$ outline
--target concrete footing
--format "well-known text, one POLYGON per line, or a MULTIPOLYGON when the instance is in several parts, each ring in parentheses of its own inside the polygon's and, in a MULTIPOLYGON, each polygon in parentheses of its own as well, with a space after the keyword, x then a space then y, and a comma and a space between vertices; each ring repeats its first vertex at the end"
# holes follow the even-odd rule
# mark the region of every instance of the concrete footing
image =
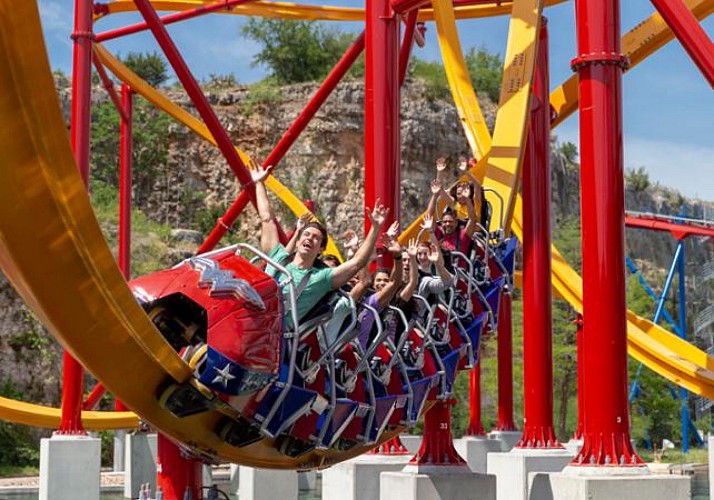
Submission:
POLYGON ((305 471, 303 472, 298 472, 298 487, 300 491, 312 490, 316 489, 317 485, 317 471, 305 471))
POLYGON ((139 497, 140 488, 143 484, 149 483, 151 492, 156 492, 157 435, 153 433, 137 432, 139 433, 125 433, 124 460, 124 471, 125 475, 124 488, 124 497, 134 499, 139 497))
POLYGON ((230 470, 229 489, 228 494, 238 496, 239 490, 240 466, 236 464, 230 464, 230 470))
POLYGON ((125 441, 127 433, 125 430, 117 430, 114 432, 113 443, 113 472, 125 472, 125 451, 126 445, 125 441))
POLYGON ((422 439, 422 435, 416 435, 400 434, 400 439, 403 444, 412 455, 416 454, 419 449, 421 445, 422 439))
POLYGON ((583 439, 570 439, 568 442, 563 444, 563 445, 567 451, 575 456, 578 455, 583 445, 583 439))
POLYGON ((454 446, 459 455, 465 459, 471 471, 484 474, 487 472, 487 454, 494 452, 501 452, 501 443, 502 442, 484 437, 465 436, 462 438, 454 440, 454 446))
POLYGON ((489 474, 494 474, 497 479, 498 500, 528 500, 530 491, 529 474, 535 472, 560 472, 571 462, 574 456, 563 449, 542 450, 538 449, 524 449, 515 448, 509 453, 489 453, 487 469, 489 474))
POLYGON ((380 499, 385 500, 496 500, 496 481, 494 476, 483 474, 473 473, 466 467, 435 466, 417 469, 410 466, 403 471, 395 472, 385 472, 381 473, 380 490, 380 499))
POLYGON ((638 474, 629 474, 625 468, 591 467, 569 467, 562 472, 549 474, 549 480, 552 497, 537 497, 532 500, 540 500, 544 498, 555 500, 630 500, 634 499, 661 500, 689 500, 691 496, 691 477, 678 475, 638 474), (598 469, 595 471, 583 471, 583 469, 598 469))
POLYGON ((298 496, 298 480, 297 471, 265 469, 240 466, 240 475, 238 496, 242 500, 296 500, 298 496))
POLYGON ((519 441, 522 435, 522 431, 493 431, 487 434, 489 438, 498 441, 501 445, 501 451, 508 452, 512 450, 516 445, 519 441))
POLYGON ((100 495, 100 477, 101 443, 100 439, 83 436, 69 436, 56 434, 49 438, 42 439, 40 449, 40 467, 39 500, 98 500, 100 495))
POLYGON ((379 498, 380 490, 380 476, 381 472, 401 471, 408 463, 411 457, 407 455, 363 455, 356 458, 337 464, 322 472, 322 500, 373 500, 379 498))

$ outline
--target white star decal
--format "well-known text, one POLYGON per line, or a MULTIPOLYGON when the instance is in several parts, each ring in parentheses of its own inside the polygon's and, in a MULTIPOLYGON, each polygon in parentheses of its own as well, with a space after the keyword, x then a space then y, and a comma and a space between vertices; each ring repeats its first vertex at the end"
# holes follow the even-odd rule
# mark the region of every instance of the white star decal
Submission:
POLYGON ((212 367, 218 374, 212 381, 212 383, 221 383, 225 389, 227 388, 229 381, 234 379, 237 377, 230 373, 230 364, 226 364, 223 369, 219 369, 216 367, 212 367))

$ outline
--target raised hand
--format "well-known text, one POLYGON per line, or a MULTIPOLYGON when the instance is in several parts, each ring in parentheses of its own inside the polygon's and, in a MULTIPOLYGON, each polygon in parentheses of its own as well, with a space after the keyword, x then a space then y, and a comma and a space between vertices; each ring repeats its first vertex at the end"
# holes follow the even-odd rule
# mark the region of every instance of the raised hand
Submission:
POLYGON ((313 215, 308 212, 306 212, 303 214, 297 219, 296 224, 296 230, 299 234, 307 225, 307 224, 313 220, 313 215))
POLYGON ((466 158, 462 156, 459 158, 457 166, 458 166, 458 170, 462 172, 466 172, 468 170, 469 166, 466 158))
POLYGON ((360 243, 359 238, 356 233, 352 230, 347 230, 342 237, 344 242, 343 245, 346 251, 349 256, 353 255, 359 247, 360 243))
POLYGON ((375 203, 375 208, 370 212, 366 207, 365 209, 366 215, 369 219, 375 229, 379 229, 384 223, 389 212, 389 209, 384 206, 378 198, 375 203))
POLYGON ((385 234, 389 239, 390 242, 396 239, 399 233, 399 223, 398 221, 394 221, 385 233, 385 234))
POLYGON ((433 229, 433 219, 432 215, 428 214, 427 214, 423 216, 421 225, 421 229, 431 232, 433 229))
POLYGON ((434 179, 431 183, 430 188, 431 186, 431 191, 433 195, 438 195, 440 192, 442 188, 442 184, 440 180, 438 179, 434 179))
POLYGON ((251 162, 250 167, 250 173, 253 183, 257 183, 262 182, 269 174, 268 170, 272 167, 269 166, 265 169, 259 164, 255 162, 251 162))
POLYGON ((410 260, 415 260, 417 256, 418 247, 416 239, 413 238, 409 240, 406 250, 410 260))
POLYGON ((436 168, 437 174, 446 170, 447 165, 446 164, 446 159, 443 157, 441 157, 436 160, 436 168))
POLYGON ((443 260, 443 256, 441 251, 439 247, 436 245, 432 243, 430 246, 430 251, 428 255, 428 257, 429 261, 436 264, 437 263, 443 260))
POLYGON ((402 251, 402 247, 396 239, 391 239, 387 233, 383 233, 383 243, 387 251, 394 255, 399 255, 402 251))

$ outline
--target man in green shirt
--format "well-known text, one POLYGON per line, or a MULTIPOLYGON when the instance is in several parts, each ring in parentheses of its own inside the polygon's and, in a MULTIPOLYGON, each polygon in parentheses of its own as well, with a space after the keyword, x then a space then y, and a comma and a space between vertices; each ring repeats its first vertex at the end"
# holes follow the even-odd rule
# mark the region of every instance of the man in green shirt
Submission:
MULTIPOLYGON (((260 166, 256 165, 251 171, 251 176, 255 186, 256 204, 261 223, 261 249, 272 259, 284 266, 292 277, 293 285, 298 292, 297 305, 297 316, 299 320, 330 291, 337 289, 344 285, 363 268, 367 265, 375 247, 380 230, 386 219, 388 211, 378 200, 373 211, 364 210, 371 223, 371 227, 364 241, 352 258, 334 268, 314 268, 316 259, 326 248, 327 234, 323 226, 316 222, 310 222, 302 230, 298 237, 294 255, 288 263, 284 263, 285 259, 291 255, 280 242, 277 228, 263 181, 268 173, 260 166)), ((266 272, 280 281, 285 279, 280 272, 269 265, 266 272)), ((284 287, 283 292, 286 304, 289 308, 289 287, 284 287)), ((291 313, 286 311, 286 324, 291 327, 293 323, 291 313)))

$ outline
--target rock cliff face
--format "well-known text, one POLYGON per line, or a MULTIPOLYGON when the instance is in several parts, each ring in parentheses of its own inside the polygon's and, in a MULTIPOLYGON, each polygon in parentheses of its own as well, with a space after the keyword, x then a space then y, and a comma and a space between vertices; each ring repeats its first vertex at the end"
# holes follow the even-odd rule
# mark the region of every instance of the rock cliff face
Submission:
MULTIPOLYGON (((341 84, 279 165, 275 175, 301 198, 311 198, 333 234, 338 235, 347 229, 361 229, 363 217, 363 86, 359 81, 341 84)), ((158 168, 158 174, 146 193, 140 193, 141 209, 152 219, 175 228, 196 229, 195 213, 208 208, 218 209, 231 203, 238 190, 237 182, 217 149, 178 125, 171 125, 166 132, 171 138, 168 162, 158 168)), ((424 207, 428 197, 434 161, 439 156, 456 157, 469 151, 456 111, 450 102, 426 99, 424 85, 414 80, 405 86, 402 113, 402 222, 407 225, 424 207)), ((60 374, 59 349, 32 317, 4 278, 0 283, 0 385, 8 379, 14 389, 28 395, 31 400, 58 403, 60 374)), ((211 90, 208 98, 236 144, 259 160, 265 158, 317 88, 314 84, 299 84, 278 89, 267 98, 257 99, 245 86, 211 90)), ((578 167, 565 159, 554 145, 551 153, 553 226, 578 217, 580 208, 578 167)), ((675 244, 670 236, 627 230, 628 254, 646 262, 642 266, 654 272, 668 265, 675 244)), ((627 188, 627 209, 675 214, 684 200, 676 193, 663 188, 652 188, 639 192, 627 188)), ((249 208, 237 225, 237 239, 255 242, 259 227, 254 212, 249 208)), ((714 260, 710 248, 689 244, 688 260, 693 271, 704 262, 714 260)), ((187 251, 183 242, 168 248, 166 261, 182 258, 187 251)), ((700 215, 707 205, 711 214, 712 203, 685 200, 695 215, 700 215)), ((169 91, 170 96, 184 108, 194 111, 182 91, 169 91)), ((492 129, 496 108, 485 98, 482 107, 492 129)), ((68 113, 68 92, 62 87, 60 94, 64 110, 68 113)), ((293 218, 282 211, 283 219, 289 223, 293 218)), ((98 90, 95 94, 101 100, 103 94, 98 90)))

